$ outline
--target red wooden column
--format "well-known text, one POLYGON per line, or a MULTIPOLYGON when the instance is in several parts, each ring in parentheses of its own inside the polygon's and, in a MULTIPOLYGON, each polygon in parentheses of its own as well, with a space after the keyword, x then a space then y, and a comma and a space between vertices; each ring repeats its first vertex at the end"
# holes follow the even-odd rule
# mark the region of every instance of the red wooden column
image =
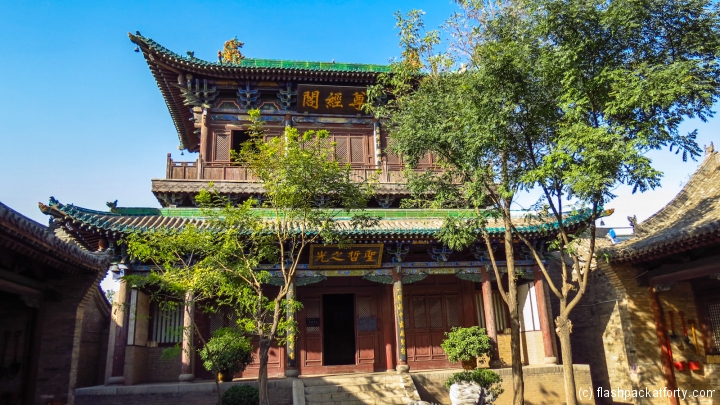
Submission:
MULTIPOLYGON (((677 385, 672 364, 672 353, 669 339, 667 333, 667 328, 665 323, 665 319, 662 308, 659 301, 657 293, 653 287, 649 287, 649 291, 656 329, 656 332, 660 348, 662 369, 668 391, 676 391, 677 385)), ((679 405, 679 401, 677 397, 669 397, 669 404, 674 405, 679 405)))
POLYGON ((498 351, 497 332, 495 321, 495 316, 492 297, 492 287, 490 277, 484 266, 480 267, 482 284, 482 289, 483 309, 485 321, 485 329, 493 344, 493 351, 490 357, 490 367, 495 368, 501 366, 498 351))
POLYGON ((183 334, 181 360, 181 373, 179 376, 179 381, 184 382, 191 382, 195 379, 192 362, 193 352, 193 342, 194 336, 192 324, 195 314, 195 309, 192 297, 192 292, 188 292, 186 295, 183 313, 183 334))
POLYGON ((125 382, 124 372, 125 364, 125 359, 128 336, 128 331, 130 300, 130 290, 127 286, 127 282, 121 279, 119 289, 117 293, 117 298, 114 303, 115 309, 115 331, 112 362, 112 368, 111 375, 106 384, 112 385, 117 384, 122 386, 125 382))
POLYGON ((396 370, 399 372, 409 372, 409 367, 407 363, 407 355, 406 338, 404 320, 402 277, 400 273, 400 266, 396 266, 393 270, 393 291, 395 314, 396 343, 397 353, 397 363, 396 370))
POLYGON ((545 356, 544 361, 545 364, 557 364, 557 357, 554 352, 553 343, 552 341, 553 337, 551 330, 550 313, 547 303, 545 291, 544 277, 540 269, 536 267, 534 270, 535 288, 540 325, 543 339, 544 355, 545 356))
POLYGON ((386 369, 388 372, 395 371, 395 367, 393 353, 393 331, 395 331, 394 314, 394 297, 392 285, 386 285, 382 287, 384 291, 382 303, 383 301, 383 338, 385 346, 385 355, 386 369))

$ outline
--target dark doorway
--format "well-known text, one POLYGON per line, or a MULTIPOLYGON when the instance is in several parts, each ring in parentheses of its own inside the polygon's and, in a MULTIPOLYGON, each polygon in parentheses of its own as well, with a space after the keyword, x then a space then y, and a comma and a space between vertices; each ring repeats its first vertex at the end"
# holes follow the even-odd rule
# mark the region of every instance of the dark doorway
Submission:
POLYGON ((353 294, 334 294, 330 295, 323 295, 323 353, 324 365, 344 365, 355 364, 355 336, 354 313, 354 298, 353 294))

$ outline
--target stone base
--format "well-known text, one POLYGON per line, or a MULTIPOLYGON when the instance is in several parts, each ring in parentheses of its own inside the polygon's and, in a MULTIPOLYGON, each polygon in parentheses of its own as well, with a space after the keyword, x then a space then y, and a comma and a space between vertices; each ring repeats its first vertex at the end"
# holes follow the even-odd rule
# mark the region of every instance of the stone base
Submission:
POLYGON ((114 377, 110 377, 107 382, 107 385, 124 385, 125 381, 125 377, 123 376, 112 376, 114 377))
POLYGON ((299 375, 299 370, 297 369, 286 369, 284 373, 285 377, 292 378, 298 377, 299 375))
POLYGON ((544 364, 554 365, 557 364, 557 358, 555 357, 545 357, 544 360, 544 364))
POLYGON ((179 381, 182 382, 193 382, 195 378, 194 374, 180 374, 179 377, 179 381))
POLYGON ((409 372, 409 366, 407 365, 397 365, 396 368, 396 372, 399 373, 405 373, 409 372))

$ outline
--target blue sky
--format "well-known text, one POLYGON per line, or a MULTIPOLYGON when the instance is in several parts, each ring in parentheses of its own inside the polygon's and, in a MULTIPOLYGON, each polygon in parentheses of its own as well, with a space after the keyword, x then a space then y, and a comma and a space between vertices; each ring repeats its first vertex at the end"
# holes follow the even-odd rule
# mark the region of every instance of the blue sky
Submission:
MULTIPOLYGON (((164 176, 166 154, 172 151, 174 159, 195 160, 195 155, 179 156, 177 135, 164 102, 140 53, 135 53, 126 33, 137 30, 177 53, 191 50, 201 59, 214 60, 224 41, 235 36, 245 42, 244 55, 259 58, 371 63, 386 63, 389 58, 399 54, 393 12, 419 8, 425 10, 427 27, 437 27, 454 9, 449 1, 245 1, 225 2, 203 1, 64 1, 0 1, 0 90, 0 109, 4 117, 0 135, 5 152, 0 160, 0 201, 43 224, 48 219, 38 211, 37 204, 54 196, 62 202, 100 210, 106 210, 105 202, 117 199, 120 206, 159 206, 150 190, 150 179, 164 176)), ((640 195, 631 195, 627 189, 618 189, 619 197, 609 205, 617 209, 615 215, 604 222, 611 226, 627 226, 626 215, 638 214, 639 220, 649 216, 668 202, 697 167, 697 162, 683 163, 679 157, 664 151, 650 155, 666 174, 662 189, 640 195)), ((714 118, 709 123, 685 122, 685 129, 699 128, 701 146, 717 137, 720 119, 714 118)))

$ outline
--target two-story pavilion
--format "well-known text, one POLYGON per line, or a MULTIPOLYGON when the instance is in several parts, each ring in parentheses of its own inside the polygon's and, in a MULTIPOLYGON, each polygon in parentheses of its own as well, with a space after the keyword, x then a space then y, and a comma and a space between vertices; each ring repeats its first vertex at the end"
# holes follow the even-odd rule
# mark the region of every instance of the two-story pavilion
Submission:
MULTIPOLYGON (((381 124, 358 108, 366 96, 366 89, 388 66, 246 59, 237 64, 208 62, 174 53, 138 33, 130 37, 144 57, 164 97, 178 133, 181 149, 200 154, 195 162, 176 162, 169 158, 165 178, 152 180, 152 190, 163 208, 122 208, 112 204, 109 212, 95 211, 51 200, 40 208, 80 244, 90 251, 116 249, 119 256, 118 241, 130 232, 157 227, 180 227, 190 222, 203 221, 193 203, 195 194, 212 181, 220 192, 239 201, 250 196, 262 196, 263 188, 246 169, 230 162, 230 152, 247 139, 248 109, 261 109, 268 136, 279 136, 286 125, 301 129, 328 129, 334 143, 336 159, 351 165, 359 179, 380 170, 380 184, 369 213, 382 218, 377 226, 361 231, 347 231, 359 249, 372 259, 359 266, 351 263, 326 263, 311 254, 306 257, 296 278, 296 294, 304 307, 297 316, 299 327, 296 346, 272 348, 269 369, 270 376, 351 372, 446 368, 451 366, 439 345, 446 331, 455 326, 485 326, 498 345, 497 364, 510 364, 507 310, 497 290, 498 283, 506 283, 506 273, 501 281, 488 273, 489 265, 482 243, 457 253, 445 248, 435 237, 445 215, 462 215, 460 211, 431 211, 399 209, 399 200, 408 193, 402 182, 402 159, 386 152, 387 138, 381 124)), ((116 295, 131 309, 113 328, 108 380, 128 384, 183 379, 194 376, 208 377, 197 361, 169 362, 159 359, 162 347, 176 344, 182 338, 168 332, 182 323, 191 311, 164 312, 142 291, 122 291, 116 295)), ((518 244, 517 252, 524 364, 555 363, 556 349, 544 280, 518 244)), ((553 237, 557 223, 528 220, 518 230, 540 244, 553 237)), ((231 321, 220 315, 208 316, 199 312, 194 315, 208 334, 231 321)), ((505 265, 501 240, 504 230, 500 222, 489 225, 492 238, 498 242, 497 255, 505 265)), ((583 212, 564 219, 570 230, 585 223, 589 215, 583 212)), ((257 375, 257 368, 249 367, 241 376, 257 375)), ((129 268, 128 272, 147 271, 146 265, 129 268)), ((427 157, 420 166, 433 167, 432 157, 427 157)))

